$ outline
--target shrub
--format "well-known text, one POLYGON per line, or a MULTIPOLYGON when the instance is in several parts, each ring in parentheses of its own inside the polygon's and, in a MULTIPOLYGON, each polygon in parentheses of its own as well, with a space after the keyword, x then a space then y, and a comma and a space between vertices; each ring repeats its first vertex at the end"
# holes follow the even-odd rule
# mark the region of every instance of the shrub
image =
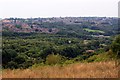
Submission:
POLYGON ((113 50, 114 55, 116 55, 116 57, 120 59, 120 35, 116 37, 111 46, 112 52, 113 50))
POLYGON ((64 66, 66 64, 71 64, 75 62, 74 59, 70 59, 72 60, 67 60, 64 62, 64 66))
POLYGON ((7 68, 14 69, 18 68, 18 64, 15 62, 11 61, 9 62, 8 63, 7 68))
POLYGON ((40 55, 42 59, 44 59, 49 55, 53 53, 56 53, 56 50, 52 47, 48 47, 43 50, 43 51, 40 55))
POLYGON ((46 59, 46 64, 50 64, 49 65, 60 63, 62 61, 62 57, 61 56, 57 54, 58 55, 51 54, 47 56, 46 59))

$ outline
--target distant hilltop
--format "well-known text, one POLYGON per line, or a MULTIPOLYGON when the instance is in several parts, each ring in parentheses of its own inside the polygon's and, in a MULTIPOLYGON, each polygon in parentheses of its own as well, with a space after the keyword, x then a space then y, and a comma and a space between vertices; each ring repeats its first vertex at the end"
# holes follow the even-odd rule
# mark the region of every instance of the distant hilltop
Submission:
POLYGON ((108 22, 118 18, 114 17, 53 17, 51 18, 25 18, 27 19, 21 18, 6 18, 1 21, 4 22, 11 22, 15 23, 20 21, 23 22, 36 23, 42 23, 47 22, 51 23, 58 22, 63 22, 67 24, 77 24, 75 23, 79 24, 78 23, 80 24, 85 21, 87 22, 91 22, 94 23, 92 22, 97 23, 108 23, 108 22))
POLYGON ((83 26, 87 24, 88 24, 88 26, 100 27, 104 25, 105 26, 112 26, 114 21, 117 21, 118 18, 114 17, 54 17, 50 18, 26 18, 28 19, 20 18, 6 18, 1 20, 3 29, 3 31, 10 30, 8 31, 19 32, 31 32, 46 33, 58 33, 56 32, 60 31, 60 26, 61 28, 64 25, 76 25, 83 26), (56 25, 59 26, 59 27, 56 27, 56 25))

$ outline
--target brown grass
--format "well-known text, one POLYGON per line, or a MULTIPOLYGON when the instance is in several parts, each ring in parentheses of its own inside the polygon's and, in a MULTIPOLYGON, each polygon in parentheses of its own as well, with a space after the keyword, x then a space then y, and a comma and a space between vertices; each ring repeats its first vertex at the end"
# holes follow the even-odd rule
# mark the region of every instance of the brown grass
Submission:
POLYGON ((3 70, 3 74, 2 72, 3 76, 1 77, 6 78, 117 78, 118 76, 118 70, 116 66, 115 68, 115 63, 114 61, 110 61, 108 62, 101 62, 85 63, 77 63, 68 65, 61 67, 63 66, 41 66, 34 68, 26 69, 20 70, 22 69, 11 70, 7 69, 3 70))

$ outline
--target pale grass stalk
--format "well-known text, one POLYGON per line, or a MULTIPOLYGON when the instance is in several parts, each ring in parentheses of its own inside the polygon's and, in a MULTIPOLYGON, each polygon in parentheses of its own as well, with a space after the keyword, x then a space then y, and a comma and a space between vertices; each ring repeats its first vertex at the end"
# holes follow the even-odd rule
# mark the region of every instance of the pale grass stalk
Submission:
POLYGON ((70 64, 62 67, 60 66, 40 66, 32 68, 26 69, 19 69, 13 70, 7 69, 3 70, 3 78, 117 78, 118 76, 118 69, 119 68, 115 67, 115 62, 113 61, 110 61, 106 62, 101 62, 85 63, 80 63, 70 64))

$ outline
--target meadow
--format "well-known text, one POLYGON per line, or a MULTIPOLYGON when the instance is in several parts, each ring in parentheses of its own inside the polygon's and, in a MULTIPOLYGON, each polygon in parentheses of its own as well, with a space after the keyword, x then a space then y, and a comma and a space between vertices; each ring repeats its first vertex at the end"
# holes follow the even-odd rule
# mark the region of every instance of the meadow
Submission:
POLYGON ((85 31, 92 32, 104 33, 106 32, 99 30, 97 30, 87 29, 88 28, 84 29, 85 31))
POLYGON ((2 77, 5 78, 118 78, 118 67, 116 67, 115 62, 116 61, 107 61, 103 62, 99 62, 85 63, 80 63, 80 62, 78 63, 70 64, 63 66, 59 65, 49 66, 37 66, 31 67, 27 69, 18 69, 12 70, 8 69, 4 69, 2 75, 3 73, 2 77))

